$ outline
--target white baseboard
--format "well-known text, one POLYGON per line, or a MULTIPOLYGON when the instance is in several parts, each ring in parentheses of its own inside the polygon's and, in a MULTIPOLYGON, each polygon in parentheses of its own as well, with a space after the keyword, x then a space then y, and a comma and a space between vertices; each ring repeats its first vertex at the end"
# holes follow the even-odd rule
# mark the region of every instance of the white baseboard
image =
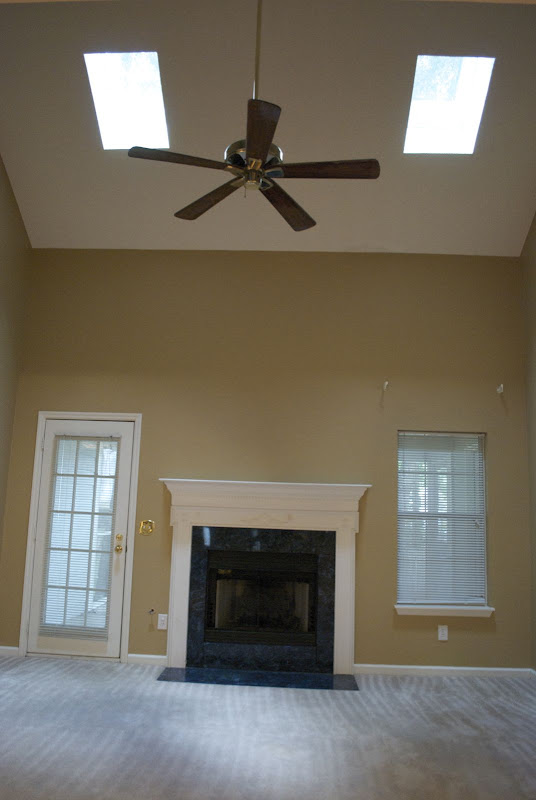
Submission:
POLYGON ((529 677, 536 677, 536 671, 530 668, 496 668, 474 667, 434 666, 408 665, 364 664, 354 664, 354 674, 399 675, 444 676, 482 676, 493 677, 497 676, 508 677, 520 676, 529 677))
POLYGON ((132 664, 147 664, 155 666, 168 666, 168 659, 167 655, 139 654, 131 654, 129 653, 127 657, 127 663, 132 664))
MULTIPOLYGON (((154 666, 167 666, 168 662, 168 655, 136 654, 128 654, 127 659, 127 663, 134 664, 150 664, 154 666)), ((43 653, 31 653, 31 657, 52 658, 58 658, 56 657, 84 660, 106 660, 112 662, 118 662, 118 659, 103 658, 80 655, 47 654, 43 653)), ((0 656, 19 656, 19 647, 0 646, 0 656)))
POLYGON ((19 649, 18 647, 8 646, 1 646, 0 644, 0 656, 18 656, 19 654, 19 649))

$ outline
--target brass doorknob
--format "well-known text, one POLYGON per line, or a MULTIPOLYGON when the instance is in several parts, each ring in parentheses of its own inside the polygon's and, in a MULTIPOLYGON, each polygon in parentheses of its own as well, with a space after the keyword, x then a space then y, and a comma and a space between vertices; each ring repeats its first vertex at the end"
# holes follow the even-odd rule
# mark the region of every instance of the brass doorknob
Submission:
POLYGON ((116 553, 120 553, 124 550, 123 549, 122 545, 118 544, 114 547, 116 553))

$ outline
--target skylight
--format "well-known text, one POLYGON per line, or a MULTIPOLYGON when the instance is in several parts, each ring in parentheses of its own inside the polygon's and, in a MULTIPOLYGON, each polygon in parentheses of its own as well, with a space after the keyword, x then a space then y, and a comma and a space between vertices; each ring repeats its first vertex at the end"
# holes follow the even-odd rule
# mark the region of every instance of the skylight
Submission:
POLYGON ((468 154, 473 153, 488 90, 495 59, 480 57, 459 57, 418 55, 404 149, 404 153, 435 153, 468 154))
POLYGON ((115 149, 128 149, 135 145, 156 148, 169 148, 169 143, 157 52, 134 52, 130 53, 91 53, 84 56, 104 150, 115 149))

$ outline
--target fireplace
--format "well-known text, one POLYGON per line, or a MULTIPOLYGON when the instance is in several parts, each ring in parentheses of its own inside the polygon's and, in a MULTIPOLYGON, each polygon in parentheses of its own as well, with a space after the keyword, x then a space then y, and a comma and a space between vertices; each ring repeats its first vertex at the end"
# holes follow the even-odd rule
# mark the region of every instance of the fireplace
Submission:
POLYGON ((313 554, 305 554, 223 551, 210 550, 208 554, 207 573, 207 597, 205 611, 205 641, 253 644, 301 645, 316 646, 317 583, 318 557, 313 554))
MULTIPOLYGON (((162 478, 171 495, 171 524, 173 529, 168 637, 168 665, 185 668, 191 647, 191 582, 198 558, 208 558, 195 547, 196 531, 214 528, 231 531, 258 529, 277 530, 280 537, 302 532, 315 532, 330 537, 335 552, 333 574, 335 580, 332 616, 333 633, 330 656, 335 674, 353 673, 354 657, 355 560, 355 537, 359 527, 359 501, 369 486, 365 484, 318 484, 230 481, 162 478)), ((195 593, 195 602, 203 609, 197 616, 199 629, 197 642, 204 642, 207 568, 204 564, 204 589, 195 593)), ((214 540, 202 550, 230 550, 255 552, 254 548, 244 548, 226 540, 223 533, 223 545, 215 545, 214 540)), ((322 615, 325 605, 323 596, 317 607, 316 633, 318 646, 318 624, 325 624, 322 615)), ((305 652, 311 645, 286 645, 290 650, 305 652)), ((270 645, 255 643, 249 646, 255 651, 270 645)), ((222 642, 219 647, 239 647, 237 643, 222 642)), ((302 547, 296 546, 295 553, 308 552, 302 547)), ((208 648, 219 644, 212 642, 205 642, 208 648)), ((317 598, 320 582, 317 577, 317 598)))
POLYGON ((335 533, 331 531, 295 531, 271 529, 194 526, 192 536, 188 622, 187 666, 200 667, 275 670, 307 672, 333 672, 335 533))

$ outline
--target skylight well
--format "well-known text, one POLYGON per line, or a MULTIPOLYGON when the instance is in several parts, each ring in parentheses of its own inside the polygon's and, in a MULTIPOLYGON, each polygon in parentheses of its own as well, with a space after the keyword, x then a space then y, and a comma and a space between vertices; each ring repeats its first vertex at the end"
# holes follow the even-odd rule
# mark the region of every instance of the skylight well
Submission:
POLYGON ((117 149, 128 149, 135 145, 156 148, 169 148, 169 143, 157 52, 134 52, 130 53, 91 53, 84 56, 104 150, 117 149))
POLYGON ((495 59, 480 57, 459 57, 418 55, 408 123, 403 153, 473 154, 495 59))

